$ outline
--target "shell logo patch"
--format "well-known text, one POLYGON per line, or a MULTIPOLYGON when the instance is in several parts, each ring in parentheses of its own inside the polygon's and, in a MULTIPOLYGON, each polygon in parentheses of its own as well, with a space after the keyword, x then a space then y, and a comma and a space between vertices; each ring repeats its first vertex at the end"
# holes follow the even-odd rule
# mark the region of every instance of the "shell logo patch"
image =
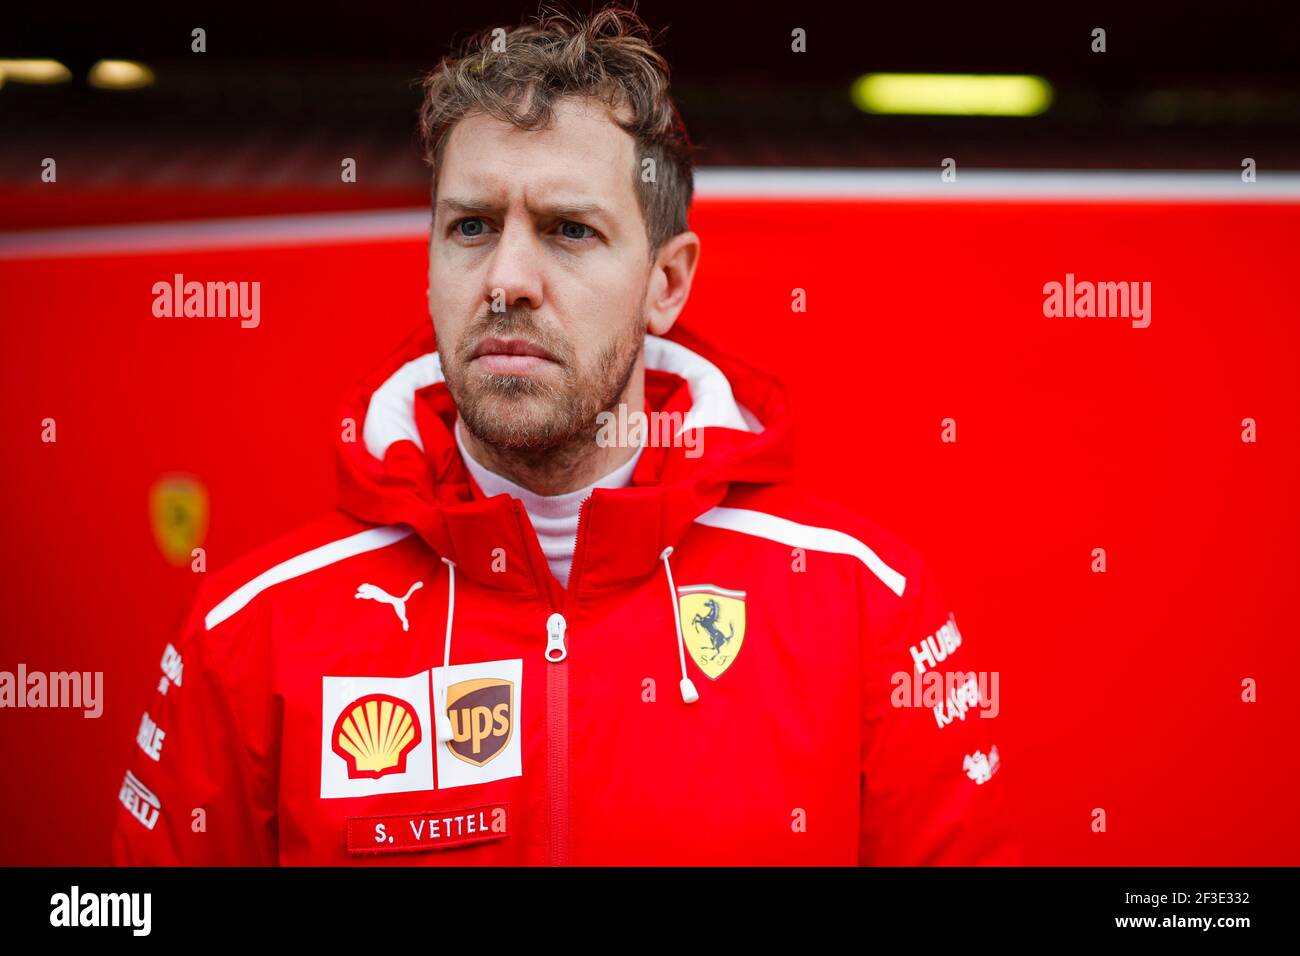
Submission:
POLYGON ((336 720, 332 737, 334 752, 346 761, 349 778, 379 778, 390 773, 405 773, 408 753, 421 741, 421 726, 411 704, 397 697, 376 693, 359 698, 344 708, 336 720))
POLYGON ((725 589, 711 584, 678 586, 678 599, 685 646, 692 658, 703 673, 712 680, 716 679, 734 663, 742 647, 746 623, 746 592, 725 589))
POLYGON ((479 678, 450 685, 447 690, 448 713, 454 738, 446 744, 454 756, 474 766, 482 767, 504 752, 512 735, 513 684, 507 680, 496 678, 479 678))
POLYGON ((426 670, 406 678, 325 676, 322 680, 321 743, 321 798, 327 799, 434 790, 433 728, 429 674, 426 670))

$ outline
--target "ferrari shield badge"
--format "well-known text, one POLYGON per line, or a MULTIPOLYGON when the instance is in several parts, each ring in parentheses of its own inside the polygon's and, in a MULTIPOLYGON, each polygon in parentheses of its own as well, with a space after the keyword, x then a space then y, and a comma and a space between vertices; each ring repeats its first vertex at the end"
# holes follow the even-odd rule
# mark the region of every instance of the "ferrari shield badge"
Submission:
POLYGON ((161 553, 172 565, 183 566, 190 563, 193 549, 201 546, 206 536, 208 524, 208 494, 203 484, 191 476, 178 474, 163 475, 151 488, 149 507, 154 538, 161 553))
POLYGON ((685 645, 692 658, 707 677, 716 680, 735 660, 741 649, 745 631, 745 592, 725 589, 711 584, 679 586, 678 597, 685 645))

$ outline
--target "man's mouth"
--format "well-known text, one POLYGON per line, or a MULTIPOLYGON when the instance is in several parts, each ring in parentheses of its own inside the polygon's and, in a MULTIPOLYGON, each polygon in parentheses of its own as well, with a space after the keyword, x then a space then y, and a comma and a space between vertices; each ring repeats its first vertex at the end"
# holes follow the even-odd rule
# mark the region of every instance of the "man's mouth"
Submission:
POLYGON ((548 363, 554 363, 555 359, 549 352, 537 345, 524 339, 491 337, 481 341, 472 354, 471 362, 475 362, 486 371, 498 374, 525 374, 541 369, 548 363))

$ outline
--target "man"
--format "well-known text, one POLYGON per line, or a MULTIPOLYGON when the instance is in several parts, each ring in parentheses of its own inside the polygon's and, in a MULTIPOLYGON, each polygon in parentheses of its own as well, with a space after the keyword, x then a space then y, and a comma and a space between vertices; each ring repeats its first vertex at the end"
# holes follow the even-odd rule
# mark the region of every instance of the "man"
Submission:
POLYGON ((425 326, 355 392, 345 414, 360 430, 340 440, 341 511, 254 554, 205 583, 183 638, 168 649, 147 725, 122 787, 113 856, 120 863, 407 864, 421 865, 1018 863, 1018 846, 1006 815, 992 702, 973 655, 919 556, 873 523, 791 489, 791 415, 779 384, 674 325, 688 298, 701 240, 686 227, 692 180, 689 143, 668 91, 667 68, 633 14, 609 8, 580 23, 559 17, 476 40, 428 76, 421 118, 434 185, 428 297, 437 345, 425 326), (948 658, 971 673, 921 700, 921 679, 948 658))

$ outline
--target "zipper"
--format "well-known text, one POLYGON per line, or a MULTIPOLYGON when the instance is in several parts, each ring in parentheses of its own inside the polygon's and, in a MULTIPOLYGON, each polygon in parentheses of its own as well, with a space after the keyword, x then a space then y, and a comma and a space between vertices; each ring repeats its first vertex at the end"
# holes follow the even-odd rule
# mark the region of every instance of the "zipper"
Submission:
POLYGON ((548 866, 565 866, 569 865, 569 752, 568 729, 568 667, 564 645, 565 618, 556 611, 548 620, 547 709, 548 737, 548 809, 549 817, 548 866), (562 656, 557 660, 550 660, 552 640, 558 640, 562 656))
POLYGON ((555 663, 561 663, 567 656, 567 648, 565 642, 565 635, 567 623, 563 615, 558 612, 553 612, 547 620, 547 641, 545 656, 548 662, 555 663))
MULTIPOLYGON (((584 521, 591 497, 581 503, 575 537, 575 549, 569 586, 563 602, 559 601, 552 578, 535 535, 524 534, 525 543, 531 541, 532 547, 527 548, 539 590, 548 595, 551 612, 546 623, 546 646, 547 746, 548 843, 547 864, 553 866, 568 866, 570 855, 570 799, 568 710, 569 698, 568 681, 567 618, 565 612, 572 614, 586 541, 583 536, 584 521)), ((514 503, 522 533, 528 516, 517 498, 514 503)))

